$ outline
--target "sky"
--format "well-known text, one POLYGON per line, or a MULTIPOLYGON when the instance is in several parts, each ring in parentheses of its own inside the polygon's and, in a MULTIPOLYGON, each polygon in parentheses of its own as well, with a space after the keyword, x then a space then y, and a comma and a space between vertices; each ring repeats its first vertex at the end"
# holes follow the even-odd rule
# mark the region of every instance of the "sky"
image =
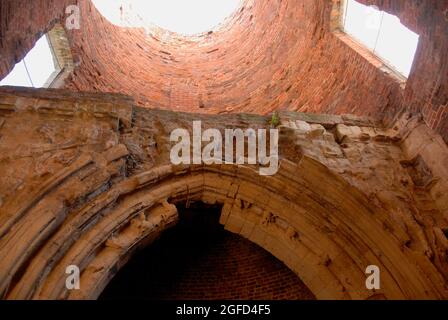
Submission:
POLYGON ((397 17, 381 11, 373 7, 368 7, 353 0, 348 0, 345 14, 344 27, 346 32, 362 43, 399 72, 406 77, 408 77, 413 63, 419 39, 419 36, 404 26, 397 17))
POLYGON ((52 53, 48 42, 45 35, 39 39, 34 47, 25 57, 25 58, 15 65, 14 69, 4 79, 0 81, 0 86, 8 85, 30 87, 43 87, 46 82, 55 70, 52 53), (28 68, 29 76, 28 75, 26 67, 28 68))
POLYGON ((230 16, 241 6, 241 0, 93 0, 94 5, 109 21, 116 25, 130 27, 148 27, 153 24, 165 29, 184 35, 192 35, 209 31, 225 20, 225 18, 230 16), (121 15, 120 6, 124 9, 125 15, 121 15))

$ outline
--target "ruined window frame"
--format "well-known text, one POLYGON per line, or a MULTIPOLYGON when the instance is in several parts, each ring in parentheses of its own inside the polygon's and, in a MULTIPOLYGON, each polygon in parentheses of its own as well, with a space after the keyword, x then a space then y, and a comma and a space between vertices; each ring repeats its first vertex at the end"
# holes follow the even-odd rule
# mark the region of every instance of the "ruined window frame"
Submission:
POLYGON ((75 65, 71 51, 70 44, 65 30, 62 25, 56 24, 46 35, 52 52, 55 65, 59 66, 47 81, 46 86, 48 88, 59 88, 63 87, 65 81, 74 70, 75 65))
MULTIPOLYGON (((403 90, 406 86, 407 81, 412 74, 412 68, 408 78, 396 69, 396 68, 354 37, 345 31, 344 27, 345 17, 345 11, 347 0, 333 0, 333 5, 330 22, 330 28, 334 35, 343 42, 373 65, 389 76, 399 84, 403 90)), ((414 64, 418 51, 418 45, 414 58, 414 64)))
MULTIPOLYGON (((56 24, 50 31, 43 35, 46 39, 51 55, 53 62, 53 71, 40 88, 59 88, 63 86, 65 79, 74 71, 74 64, 69 42, 64 29, 60 24, 56 24)), ((32 82, 30 88, 36 88, 32 82)), ((34 48, 33 46, 27 53, 31 52, 34 48)), ((18 62, 19 63, 25 59, 25 57, 18 62)), ((9 74, 15 69, 13 68, 9 74)), ((42 37, 38 38, 42 40, 42 37)))

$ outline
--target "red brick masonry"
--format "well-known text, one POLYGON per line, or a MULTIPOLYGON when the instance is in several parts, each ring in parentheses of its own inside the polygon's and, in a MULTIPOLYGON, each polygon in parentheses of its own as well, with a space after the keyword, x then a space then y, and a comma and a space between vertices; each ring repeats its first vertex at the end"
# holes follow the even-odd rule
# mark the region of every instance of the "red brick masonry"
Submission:
POLYGON ((0 78, 6 75, 16 62, 20 60, 32 46, 34 41, 63 17, 66 5, 79 2, 82 10, 81 30, 68 32, 77 67, 66 87, 73 90, 119 92, 133 96, 139 105, 185 111, 210 113, 239 112, 268 113, 275 109, 284 109, 319 113, 368 115, 379 119, 390 120, 403 110, 422 112, 428 124, 448 141, 448 0, 411 1, 407 0, 359 0, 365 3, 372 4, 400 17, 403 23, 421 36, 415 64, 404 90, 395 81, 338 38, 329 27, 333 0, 268 0, 246 0, 241 8, 220 30, 191 39, 185 39, 171 34, 167 38, 162 30, 155 30, 148 36, 140 29, 123 29, 113 26, 100 15, 88 0, 0 0, 0 78))

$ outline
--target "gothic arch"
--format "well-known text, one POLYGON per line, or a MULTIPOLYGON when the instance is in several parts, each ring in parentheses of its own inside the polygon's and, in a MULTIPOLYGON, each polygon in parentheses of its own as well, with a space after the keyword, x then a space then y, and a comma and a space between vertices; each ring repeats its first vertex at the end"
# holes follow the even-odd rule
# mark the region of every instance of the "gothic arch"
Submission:
POLYGON ((406 247, 408 236, 393 226, 389 216, 381 209, 371 204, 365 195, 317 161, 304 155, 297 164, 284 160, 277 175, 270 177, 260 177, 257 168, 231 165, 209 166, 160 166, 117 183, 111 183, 106 189, 101 183, 108 174, 113 176, 126 154, 124 146, 118 146, 94 159, 85 156, 49 179, 32 193, 25 201, 21 192, 1 209, 14 215, 1 214, 0 287, 4 297, 11 299, 96 299, 113 276, 139 246, 147 245, 162 232, 177 221, 176 203, 194 201, 223 204, 221 222, 227 230, 242 235, 265 249, 282 261, 301 278, 318 299, 367 299, 375 295, 382 295, 387 299, 422 298, 441 298, 445 295, 439 273, 423 256, 419 258, 406 247), (382 289, 376 292, 365 290, 365 268, 372 264, 381 267, 382 289), (65 285, 67 265, 78 265, 81 270, 81 290, 67 292, 65 285), (66 203, 81 198, 87 202, 71 211, 66 203), (100 163, 99 170, 90 169, 93 162, 100 163), (60 213, 54 218, 54 208, 60 213))

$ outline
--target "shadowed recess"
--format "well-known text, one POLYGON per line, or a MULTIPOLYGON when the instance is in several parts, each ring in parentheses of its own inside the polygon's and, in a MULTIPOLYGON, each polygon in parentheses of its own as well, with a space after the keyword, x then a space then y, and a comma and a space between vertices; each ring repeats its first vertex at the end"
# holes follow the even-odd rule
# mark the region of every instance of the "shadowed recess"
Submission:
POLYGON ((207 206, 203 204, 196 204, 189 208, 179 208, 180 221, 177 226, 165 232, 160 239, 137 254, 130 261, 112 280, 101 295, 99 299, 136 299, 161 300, 184 299, 188 300, 205 299, 316 299, 300 279, 281 262, 269 253, 248 240, 224 230, 218 222, 221 210, 220 206, 207 206))

